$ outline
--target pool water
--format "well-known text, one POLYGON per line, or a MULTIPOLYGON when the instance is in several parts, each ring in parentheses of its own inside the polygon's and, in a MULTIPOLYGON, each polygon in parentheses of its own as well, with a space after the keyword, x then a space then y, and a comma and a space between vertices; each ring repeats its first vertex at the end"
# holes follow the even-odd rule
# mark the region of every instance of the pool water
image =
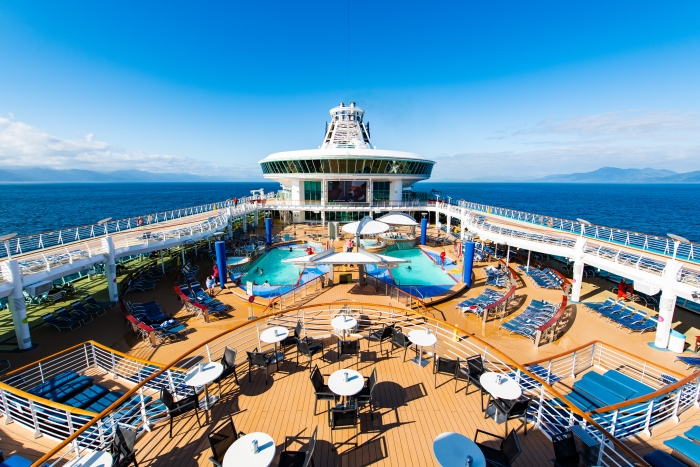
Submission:
POLYGON ((246 281, 253 281, 257 285, 262 285, 266 281, 271 285, 296 285, 302 272, 303 268, 297 267, 290 263, 283 263, 282 261, 287 259, 307 256, 307 252, 302 249, 294 247, 290 253, 289 248, 273 248, 250 265, 248 272, 241 278, 241 285, 245 287, 246 281), (263 273, 255 272, 256 268, 259 270, 262 269, 263 273))
POLYGON ((396 284, 402 286, 417 286, 454 285, 456 280, 419 248, 414 248, 405 250, 397 250, 390 252, 387 256, 404 259, 408 259, 412 263, 405 264, 401 264, 396 268, 391 268, 390 273, 396 284), (411 269, 408 269, 409 264, 411 269))

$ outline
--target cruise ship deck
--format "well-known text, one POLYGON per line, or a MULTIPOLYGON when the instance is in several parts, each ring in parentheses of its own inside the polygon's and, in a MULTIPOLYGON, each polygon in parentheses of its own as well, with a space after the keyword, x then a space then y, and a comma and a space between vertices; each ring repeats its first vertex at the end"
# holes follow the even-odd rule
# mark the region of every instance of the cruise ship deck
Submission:
MULTIPOLYGON (((642 456, 671 454, 691 463, 694 452, 683 449, 686 432, 699 423, 700 376, 696 345, 700 340, 700 315, 696 314, 700 276, 695 244, 679 237, 667 238, 457 200, 412 191, 413 183, 429 178, 434 162, 416 154, 373 149, 362 109, 342 104, 332 110, 323 145, 317 150, 276 153, 260 161, 265 176, 282 183, 278 193, 261 192, 199 206, 22 237, 5 236, 0 254, 0 298, 7 299, 12 318, 1 322, 2 347, 12 368, 0 376, 0 428, 5 456, 21 456, 36 465, 76 465, 74 456, 96 456, 111 450, 121 429, 134 434, 138 465, 212 465, 208 437, 231 419, 239 431, 272 440, 257 455, 262 465, 285 465, 285 450, 309 449, 311 443, 286 438, 308 437, 318 429, 312 458, 315 465, 444 465, 432 444, 440 434, 454 432, 473 440, 478 430, 509 437, 505 451, 521 453, 501 460, 515 466, 548 466, 562 435, 575 437, 583 464, 611 466, 650 465, 642 456), (367 386, 348 393, 327 377, 356 370, 367 386), (514 416, 507 423, 485 410, 491 392, 514 416), (344 416, 357 409, 359 415, 350 429, 332 429, 329 415, 344 416), (202 409, 173 417, 173 403, 200 400, 202 409), (490 377, 512 389, 508 397, 488 383, 490 377), (217 384, 208 372, 226 368, 227 377, 217 384), (267 352, 258 368, 246 352, 267 352), (214 266, 220 273, 218 285, 205 284, 214 266), (450 371, 433 372, 440 358, 450 371), (624 278, 634 283, 634 290, 616 284, 624 278), (277 350, 278 341, 285 357, 268 360, 277 350)), ((464 439, 459 446, 479 455, 500 451, 497 441, 479 433, 480 447, 464 439)))

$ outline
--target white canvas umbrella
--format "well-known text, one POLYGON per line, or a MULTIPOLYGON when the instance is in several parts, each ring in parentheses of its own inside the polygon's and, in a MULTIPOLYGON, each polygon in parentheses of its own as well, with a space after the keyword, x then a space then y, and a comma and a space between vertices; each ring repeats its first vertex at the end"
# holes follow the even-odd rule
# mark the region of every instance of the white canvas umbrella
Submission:
POLYGON ((343 226, 342 225, 342 230, 347 233, 355 235, 373 235, 385 232, 390 228, 386 223, 373 220, 370 216, 365 216, 361 221, 349 223, 343 226))
POLYGON ((411 216, 405 213, 397 212, 399 213, 393 213, 387 214, 377 219, 377 220, 391 225, 408 226, 413 226, 418 225, 415 219, 411 216))

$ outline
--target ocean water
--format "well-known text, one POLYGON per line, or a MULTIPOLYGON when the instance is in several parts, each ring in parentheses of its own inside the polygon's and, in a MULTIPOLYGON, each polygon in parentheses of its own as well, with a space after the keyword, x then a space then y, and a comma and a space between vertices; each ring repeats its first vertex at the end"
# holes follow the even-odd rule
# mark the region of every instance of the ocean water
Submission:
MULTIPOLYGON (((441 190, 444 196, 542 214, 572 219, 581 218, 593 223, 658 235, 673 233, 700 242, 700 184, 645 185, 473 183, 440 183, 424 182, 416 185, 415 189, 420 191, 441 190)), ((97 222, 106 217, 119 218, 208 203, 251 194, 250 190, 264 188, 266 192, 279 189, 279 184, 266 182, 246 183, 200 183, 28 184, 0 184, 0 235, 13 232, 26 235, 97 222)))

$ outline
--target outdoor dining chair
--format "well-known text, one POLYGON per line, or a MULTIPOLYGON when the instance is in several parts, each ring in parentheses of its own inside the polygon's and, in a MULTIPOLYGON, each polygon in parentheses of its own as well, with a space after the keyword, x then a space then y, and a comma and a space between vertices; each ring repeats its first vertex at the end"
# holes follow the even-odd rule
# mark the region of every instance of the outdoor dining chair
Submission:
POLYGON ((199 419, 199 397, 196 393, 179 400, 180 401, 175 401, 171 393, 164 387, 162 387, 160 393, 160 399, 167 409, 169 417, 169 434, 172 439, 172 435, 173 421, 175 417, 182 415, 194 410, 196 419, 199 426, 201 427, 201 423, 199 419))
POLYGON ((208 440, 212 453, 209 459, 215 467, 222 467, 224 456, 229 448, 240 436, 244 436, 245 433, 236 431, 232 416, 230 414, 225 421, 213 429, 208 435, 208 440))
POLYGON ((307 467, 310 465, 315 467, 313 461, 313 454, 315 449, 318 427, 316 427, 310 437, 292 436, 287 436, 285 439, 285 449, 280 454, 279 467, 307 467), (287 449, 287 447, 291 441, 306 441, 305 449, 298 451, 291 451, 287 449))

